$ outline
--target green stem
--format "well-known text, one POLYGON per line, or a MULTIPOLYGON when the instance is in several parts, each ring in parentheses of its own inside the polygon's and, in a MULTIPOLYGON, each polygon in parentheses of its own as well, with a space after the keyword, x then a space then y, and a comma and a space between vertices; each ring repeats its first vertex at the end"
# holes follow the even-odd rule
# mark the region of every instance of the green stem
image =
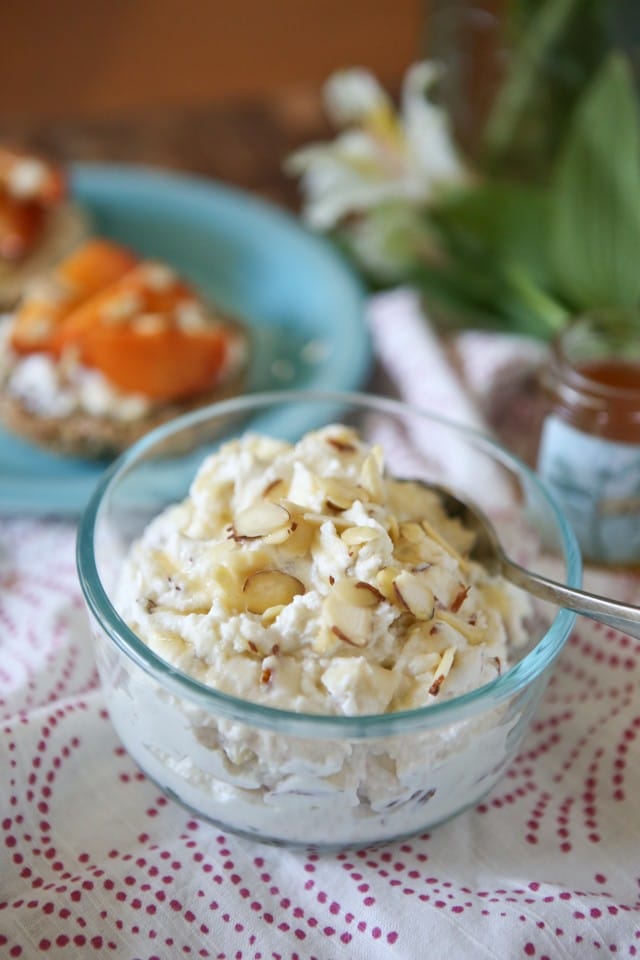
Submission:
POLYGON ((569 311, 548 294, 523 271, 517 268, 512 268, 507 275, 511 286, 518 296, 530 309, 535 316, 544 324, 547 334, 551 336, 558 332, 565 326, 569 316, 569 311))

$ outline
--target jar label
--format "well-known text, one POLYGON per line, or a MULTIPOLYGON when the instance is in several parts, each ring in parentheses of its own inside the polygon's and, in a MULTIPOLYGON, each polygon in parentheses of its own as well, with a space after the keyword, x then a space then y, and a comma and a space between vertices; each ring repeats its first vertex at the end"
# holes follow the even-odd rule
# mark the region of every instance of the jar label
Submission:
POLYGON ((586 558, 611 563, 630 563, 640 561, 640 447, 634 444, 622 443, 583 433, 552 414, 545 422, 542 433, 538 462, 538 471, 565 512, 586 558))

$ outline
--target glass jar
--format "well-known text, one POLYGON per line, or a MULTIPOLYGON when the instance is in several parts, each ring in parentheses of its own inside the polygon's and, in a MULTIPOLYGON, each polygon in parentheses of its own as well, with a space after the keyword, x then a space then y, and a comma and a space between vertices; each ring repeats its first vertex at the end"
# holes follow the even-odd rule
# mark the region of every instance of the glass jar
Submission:
POLYGON ((554 344, 551 361, 543 376, 547 407, 538 456, 538 471, 566 511, 586 559, 597 562, 628 565, 640 563, 640 309, 612 309, 593 312, 572 322, 554 344))

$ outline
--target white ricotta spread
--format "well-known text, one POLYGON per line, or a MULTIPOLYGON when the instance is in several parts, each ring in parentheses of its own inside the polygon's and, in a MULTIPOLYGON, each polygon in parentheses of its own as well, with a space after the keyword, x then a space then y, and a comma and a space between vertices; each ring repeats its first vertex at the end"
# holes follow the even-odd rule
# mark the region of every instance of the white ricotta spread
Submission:
POLYGON ((202 464, 187 499, 158 516, 131 551, 123 576, 117 605, 130 626, 150 647, 182 671, 211 686, 244 699, 298 712, 344 715, 376 714, 411 709, 474 689, 499 675, 508 659, 508 646, 522 641, 523 595, 467 558, 471 534, 445 514, 437 494, 421 485, 384 476, 381 449, 367 447, 350 428, 334 425, 308 435, 295 445, 250 434, 226 444, 202 464))
MULTIPOLYGON (((409 710, 460 694, 495 678, 507 665, 510 647, 523 642, 527 606, 520 593, 468 560, 469 534, 444 514, 437 496, 427 488, 386 477, 380 449, 368 447, 352 429, 336 424, 305 436, 296 446, 252 434, 226 444, 204 461, 186 498, 154 519, 123 560, 116 597, 117 610, 146 644, 178 669, 219 690, 256 703, 302 713, 345 717, 409 710)), ((326 846, 376 842, 420 831, 475 802, 500 778, 525 726, 530 704, 516 699, 455 722, 397 733, 392 723, 380 736, 362 738, 333 730, 311 734, 297 732, 283 719, 263 727, 173 693, 126 658, 97 631, 99 655, 111 716, 123 741, 139 764, 166 790, 198 813, 221 825, 265 840, 326 846)))

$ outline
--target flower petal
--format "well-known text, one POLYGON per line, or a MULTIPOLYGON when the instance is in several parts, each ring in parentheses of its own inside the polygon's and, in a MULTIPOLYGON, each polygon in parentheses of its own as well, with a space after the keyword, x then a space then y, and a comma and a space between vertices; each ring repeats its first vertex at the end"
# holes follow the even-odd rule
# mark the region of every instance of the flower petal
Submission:
POLYGON ((353 68, 334 73, 325 83, 323 91, 325 105, 330 119, 338 126, 344 127, 366 123, 368 118, 379 111, 392 111, 393 107, 389 97, 372 73, 362 68, 353 68))

